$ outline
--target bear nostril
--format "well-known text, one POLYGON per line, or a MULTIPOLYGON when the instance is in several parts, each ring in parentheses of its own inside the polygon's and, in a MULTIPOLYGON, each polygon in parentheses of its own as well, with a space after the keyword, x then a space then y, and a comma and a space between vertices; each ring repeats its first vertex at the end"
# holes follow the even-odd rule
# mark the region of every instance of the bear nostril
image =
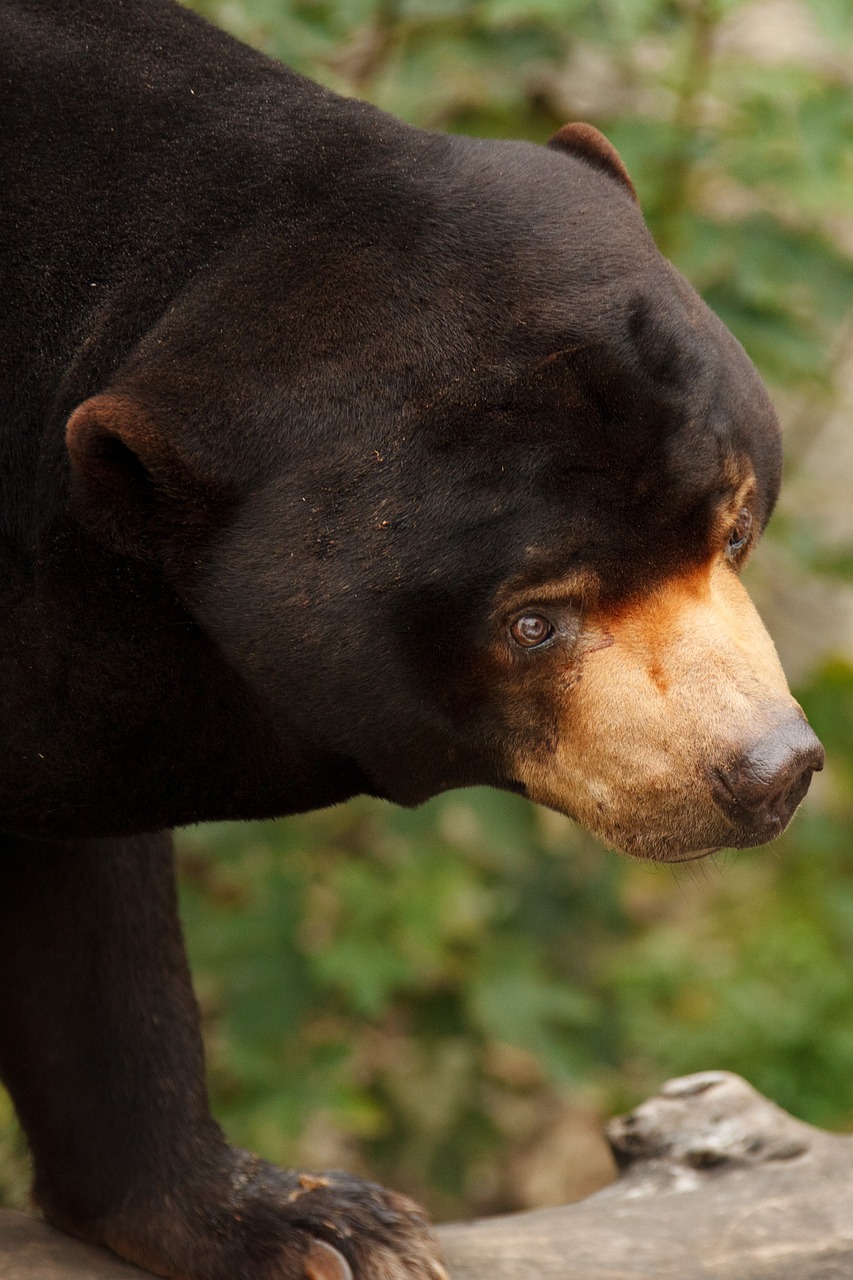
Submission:
POLYGON ((733 822, 769 839, 784 828, 808 790, 813 772, 823 769, 825 758, 823 747, 805 720, 797 713, 764 735, 726 768, 713 771, 712 789, 715 802, 733 822))

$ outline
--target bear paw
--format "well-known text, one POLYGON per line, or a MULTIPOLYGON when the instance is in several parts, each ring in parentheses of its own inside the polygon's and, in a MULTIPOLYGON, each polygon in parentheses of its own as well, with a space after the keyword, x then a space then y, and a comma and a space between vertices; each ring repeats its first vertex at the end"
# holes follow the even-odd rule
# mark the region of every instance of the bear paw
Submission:
POLYGON ((342 1172, 314 1174, 285 1171, 246 1153, 236 1152, 225 1194, 211 1195, 209 1186, 190 1207, 184 1194, 170 1195, 168 1215, 123 1211, 121 1224, 114 1221, 100 1239, 121 1256, 172 1280, 449 1280, 423 1210, 407 1197, 342 1172))
POLYGON ((284 1266, 268 1273, 277 1280, 377 1280, 449 1280, 423 1210, 407 1197, 344 1173, 307 1174, 285 1172, 251 1156, 236 1177, 244 1206, 242 1217, 255 1240, 260 1221, 277 1220, 277 1231, 298 1236, 303 1250, 298 1270, 289 1259, 292 1249, 288 1242, 283 1255, 284 1266))

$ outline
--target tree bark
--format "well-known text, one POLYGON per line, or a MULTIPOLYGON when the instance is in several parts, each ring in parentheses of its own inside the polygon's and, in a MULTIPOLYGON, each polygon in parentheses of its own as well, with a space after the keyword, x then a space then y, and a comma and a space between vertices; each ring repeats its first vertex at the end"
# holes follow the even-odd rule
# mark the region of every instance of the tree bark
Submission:
MULTIPOLYGON (((657 1096, 608 1126, 608 1137, 621 1170, 618 1182, 585 1200, 567 1207, 444 1226, 440 1231, 452 1280, 850 1280, 853 1275, 853 1136, 831 1135, 795 1120, 737 1076, 722 1072, 708 1072, 668 1082, 657 1096)), ((10 1212, 0 1214, 0 1279, 15 1280, 139 1280, 143 1273, 106 1253, 75 1242, 34 1219, 10 1212)))

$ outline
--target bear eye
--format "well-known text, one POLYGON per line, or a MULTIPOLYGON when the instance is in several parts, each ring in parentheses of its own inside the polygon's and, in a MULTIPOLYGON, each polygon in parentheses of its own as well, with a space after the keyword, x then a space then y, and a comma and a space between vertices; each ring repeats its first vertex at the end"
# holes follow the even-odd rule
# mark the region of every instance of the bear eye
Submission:
POLYGON ((554 627, 547 619, 540 615, 531 613, 523 615, 514 621, 510 627, 510 633, 514 641, 521 647, 530 648, 541 646, 554 635, 554 627))
POLYGON ((749 540, 753 522, 752 514, 748 508, 742 508, 730 533, 726 549, 727 555, 731 558, 736 557, 745 547, 749 540))

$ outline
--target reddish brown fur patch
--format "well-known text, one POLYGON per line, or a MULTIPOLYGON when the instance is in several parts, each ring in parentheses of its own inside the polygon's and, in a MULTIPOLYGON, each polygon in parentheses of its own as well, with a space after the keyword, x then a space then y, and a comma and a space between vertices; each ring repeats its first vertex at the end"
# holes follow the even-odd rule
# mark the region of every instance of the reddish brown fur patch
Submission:
MULTIPOLYGON (((496 613, 502 615, 510 613, 516 608, 524 608, 537 603, 576 601, 585 608, 594 608, 599 596, 601 587, 599 576, 593 570, 583 569, 557 579, 550 578, 539 583, 531 582, 531 569, 527 568, 518 579, 510 583, 502 593, 496 607, 496 613)), ((532 558, 537 552, 538 548, 532 547, 528 549, 532 558)))
POLYGON ((176 448, 168 431, 132 398, 107 391, 86 400, 71 414, 66 427, 66 444, 71 465, 71 490, 73 507, 79 520, 96 538, 126 554, 167 564, 186 561, 191 549, 199 549, 210 532, 219 528, 227 506, 227 493, 197 466, 189 463, 176 448))
POLYGON ((311 1191, 319 1189, 328 1188, 331 1184, 329 1179, 321 1176, 310 1173, 300 1173, 298 1180, 300 1188, 304 1190, 311 1191))
POLYGON ((571 122, 561 127, 548 141, 548 146, 580 157, 597 169, 605 171, 616 178, 627 188, 634 200, 638 202, 637 194, 632 181, 622 160, 612 143, 592 125, 582 122, 571 122))
POLYGON ((649 677, 661 693, 665 694, 669 687, 669 683, 660 664, 654 663, 649 669, 649 677))

